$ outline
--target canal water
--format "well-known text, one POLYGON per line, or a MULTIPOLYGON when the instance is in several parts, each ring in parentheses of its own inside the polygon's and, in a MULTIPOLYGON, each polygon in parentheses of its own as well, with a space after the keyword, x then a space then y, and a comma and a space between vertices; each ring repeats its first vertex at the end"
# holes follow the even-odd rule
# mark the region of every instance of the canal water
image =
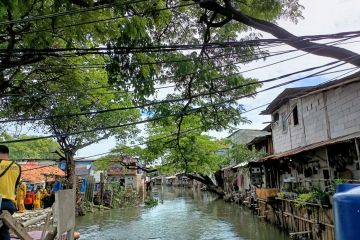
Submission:
POLYGON ((189 189, 172 187, 160 187, 153 190, 154 196, 160 199, 159 205, 153 208, 139 207, 135 207, 90 213, 85 216, 77 218, 77 229, 81 234, 81 239, 88 240, 97 240, 101 239, 108 240, 141 240, 145 239, 158 240, 250 240, 288 240, 290 239, 286 234, 275 227, 260 220, 250 212, 247 208, 234 204, 226 203, 222 200, 217 200, 214 196, 209 193, 202 192, 189 189))

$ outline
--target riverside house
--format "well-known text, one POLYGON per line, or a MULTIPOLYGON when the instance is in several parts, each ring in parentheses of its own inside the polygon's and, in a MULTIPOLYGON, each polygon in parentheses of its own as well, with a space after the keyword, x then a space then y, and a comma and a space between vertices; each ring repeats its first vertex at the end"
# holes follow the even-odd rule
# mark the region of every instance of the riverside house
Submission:
POLYGON ((259 217, 290 231, 291 236, 307 236, 307 239, 328 240, 335 240, 334 227, 334 220, 332 206, 332 195, 334 191, 334 183, 341 181, 359 182, 360 176, 359 158, 360 116, 360 73, 348 77, 314 86, 295 88, 288 88, 278 95, 262 113, 271 115, 272 120, 271 127, 272 131, 273 153, 257 162, 262 162, 266 173, 276 170, 275 177, 272 182, 281 192, 277 194, 272 194, 272 190, 263 188, 256 189, 257 203, 256 207, 259 217))
POLYGON ((276 97, 262 114, 270 114, 272 118, 272 134, 274 154, 264 159, 264 161, 273 160, 278 160, 281 173, 279 182, 292 182, 307 188, 317 185, 323 188, 327 187, 330 179, 340 178, 350 180, 360 180, 359 157, 360 115, 360 75, 356 74, 352 76, 311 87, 291 88, 285 89, 280 95, 276 97))

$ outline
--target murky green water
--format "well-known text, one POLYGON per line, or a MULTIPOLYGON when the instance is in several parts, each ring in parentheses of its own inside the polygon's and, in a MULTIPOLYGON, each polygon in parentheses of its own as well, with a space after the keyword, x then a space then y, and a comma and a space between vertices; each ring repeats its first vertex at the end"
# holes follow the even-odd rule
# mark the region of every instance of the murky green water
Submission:
POLYGON ((196 192, 188 189, 160 187, 158 190, 154 190, 154 194, 158 196, 164 202, 153 208, 136 207, 107 211, 93 213, 77 219, 77 229, 81 234, 81 239, 91 240, 106 239, 140 240, 145 239, 160 240, 222 240, 288 240, 287 235, 271 225, 260 221, 247 209, 238 205, 225 203, 221 200, 216 200, 212 195, 202 192, 196 192))

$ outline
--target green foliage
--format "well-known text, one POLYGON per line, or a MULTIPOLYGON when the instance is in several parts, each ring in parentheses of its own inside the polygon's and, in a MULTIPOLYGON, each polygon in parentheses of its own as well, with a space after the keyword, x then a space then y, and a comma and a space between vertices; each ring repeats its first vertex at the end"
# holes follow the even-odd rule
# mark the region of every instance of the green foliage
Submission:
POLYGON ((230 159, 236 162, 246 162, 259 159, 266 156, 266 152, 262 150, 260 151, 256 151, 255 149, 251 150, 245 145, 241 144, 235 144, 231 143, 229 154, 230 159))
POLYGON ((124 188, 117 183, 108 183, 106 186, 106 190, 110 190, 112 193, 112 202, 111 204, 113 208, 118 208, 132 206, 137 206, 139 203, 139 198, 138 194, 134 191, 129 191, 124 188))
POLYGON ((281 199, 285 199, 286 194, 283 192, 279 192, 277 195, 277 197, 281 199))
POLYGON ((128 156, 137 157, 144 163, 151 163, 158 157, 152 152, 148 150, 150 149, 138 146, 132 147, 127 147, 127 146, 123 144, 119 144, 114 148, 112 149, 109 155, 112 156, 128 156))
POLYGON ((295 201, 297 201, 296 206, 305 206, 307 202, 308 203, 316 203, 324 205, 328 205, 329 203, 328 194, 323 190, 322 190, 320 186, 313 186, 310 192, 307 192, 303 191, 303 193, 299 194, 295 201))
POLYGON ((181 131, 189 131, 184 135, 180 134, 178 140, 175 133, 177 129, 174 124, 167 124, 163 122, 151 124, 148 130, 150 134, 149 134, 147 147, 149 152, 153 152, 154 156, 161 156, 163 164, 159 170, 163 173, 170 174, 180 172, 197 173, 207 175, 219 170, 221 165, 228 163, 229 159, 224 157, 220 154, 221 150, 225 149, 227 145, 225 141, 221 140, 217 140, 209 136, 201 134, 201 129, 196 129, 200 122, 199 118, 189 117, 185 117, 182 124, 181 131), (162 142, 155 139, 166 138, 162 142))
POLYGON ((315 197, 318 203, 323 205, 328 204, 328 194, 323 190, 322 190, 320 186, 314 186, 312 189, 313 194, 314 192, 314 197, 315 197))
MULTIPOLYGON (((53 152, 60 149, 58 144, 56 141, 49 139, 41 139, 37 141, 25 142, 21 142, 8 144, 10 152, 10 158, 13 159, 57 159, 60 157, 53 152)), ((14 137, 5 132, 0 135, 0 141, 9 141, 14 140, 14 137)), ((23 139, 32 138, 37 136, 24 135, 16 136, 16 139, 23 139)))
POLYGON ((337 193, 336 192, 336 186, 339 184, 344 184, 349 182, 343 179, 335 179, 331 181, 330 189, 330 193, 333 194, 337 193))
POLYGON ((149 207, 153 207, 158 205, 158 199, 157 199, 152 196, 146 196, 144 200, 144 202, 145 206, 149 207))
MULTIPOLYGON (((0 6, 0 22, 16 21, 11 24, 2 24, 0 30, 4 35, 0 40, 0 48, 6 50, 1 58, 0 93, 9 94, 5 101, 0 104, 2 111, 0 115, 1 119, 22 118, 40 118, 46 116, 63 115, 63 117, 49 118, 35 122, 29 121, 21 124, 31 124, 33 128, 44 133, 56 135, 61 148, 74 154, 77 150, 114 135, 123 144, 134 139, 138 131, 136 127, 130 125, 120 128, 116 126, 138 120, 141 115, 139 110, 113 111, 99 114, 95 112, 109 109, 129 107, 144 103, 149 103, 158 98, 155 86, 164 86, 175 85, 173 92, 165 97, 167 103, 152 105, 142 109, 144 113, 158 119, 155 129, 150 130, 149 140, 175 132, 174 124, 180 125, 183 130, 195 126, 201 128, 197 132, 181 139, 179 143, 171 142, 162 146, 156 143, 148 145, 145 153, 138 149, 140 155, 149 162, 160 156, 165 156, 166 168, 207 173, 215 171, 219 165, 226 161, 215 152, 225 147, 223 142, 201 135, 204 131, 225 129, 238 124, 248 122, 242 115, 243 106, 236 100, 245 95, 255 94, 257 88, 261 86, 255 79, 245 77, 238 73, 239 67, 238 63, 246 64, 258 58, 267 56, 267 52, 256 46, 246 46, 226 48, 205 48, 201 51, 195 50, 170 52, 166 50, 142 51, 154 46, 184 44, 199 44, 209 37, 212 42, 235 41, 257 39, 258 35, 249 32, 248 27, 235 21, 231 21, 222 27, 209 29, 198 21, 205 11, 198 5, 175 7, 190 2, 183 0, 176 1, 152 0, 124 4, 124 1, 116 0, 104 7, 92 9, 103 2, 92 0, 85 1, 63 0, 21 0, 17 1, 1 1, 0 6), (90 49, 105 46, 109 49, 105 52, 80 50, 74 51, 68 48, 90 49), (66 116, 68 113, 94 112, 94 114, 75 116, 66 116), (49 51, 60 48, 69 50, 63 51, 49 51), (30 49, 24 52, 13 52, 15 50, 30 49), (139 50, 131 52, 131 47, 139 50)), ((232 2, 235 8, 241 9, 245 14, 269 21, 275 21, 282 17, 289 18, 295 22, 301 15, 301 7, 297 1, 283 0, 246 0, 232 2)), ((213 20, 222 22, 223 18, 218 14, 213 20)))
POLYGON ((313 202, 316 198, 315 194, 313 193, 315 192, 311 192, 307 193, 303 193, 299 195, 298 196, 296 199, 297 203, 296 201, 295 206, 300 207, 302 207, 306 205, 306 203, 308 203, 313 202))
MULTIPOLYGON (((1 1, 0 6, 0 22, 20 20, 12 25, 6 24, 0 25, 0 31, 10 38, 0 39, 0 48, 9 50, 14 66, 28 65, 3 71, 2 79, 13 79, 11 86, 0 89, 5 92, 10 90, 25 97, 19 100, 10 98, 10 104, 5 108, 14 108, 18 106, 25 106, 15 115, 20 116, 39 116, 31 113, 38 104, 45 109, 40 116, 46 116, 61 112, 93 110, 116 107, 116 104, 104 104, 104 100, 109 103, 115 96, 104 97, 105 91, 99 89, 89 92, 84 89, 96 86, 107 86, 103 83, 108 83, 111 90, 133 90, 133 95, 120 104, 124 105, 132 101, 147 102, 156 96, 155 86, 160 84, 164 85, 175 84, 177 92, 168 96, 168 100, 188 96, 191 81, 191 95, 229 88, 242 84, 256 83, 255 79, 247 78, 237 73, 239 68, 234 64, 240 62, 244 64, 260 56, 267 56, 266 52, 255 46, 249 46, 218 49, 206 49, 202 52, 196 51, 138 51, 130 53, 110 50, 105 54, 84 54, 80 51, 75 53, 71 51, 48 53, 38 56, 17 54, 10 52, 15 49, 96 48, 106 46, 111 49, 128 47, 145 48, 162 45, 185 44, 198 44, 204 42, 204 36, 209 35, 212 42, 235 41, 259 38, 254 33, 248 34, 248 27, 235 21, 230 22, 220 28, 212 28, 209 34, 204 24, 197 22, 204 11, 197 3, 191 6, 176 7, 190 2, 181 0, 177 1, 153 0, 132 3, 116 0, 102 8, 86 10, 102 3, 102 1, 44 0, 31 0, 27 1, 1 1), (60 93, 58 91, 74 91, 81 95, 91 94, 92 98, 79 99, 78 96, 64 96, 60 99, 54 94, 55 99, 43 99, 42 94, 60 93), (54 111, 47 106, 57 105, 59 100, 62 104, 54 111), (96 64, 106 67, 90 68, 96 64)), ((203 126, 209 129, 224 129, 230 124, 238 124, 247 120, 241 117, 242 106, 235 100, 242 95, 253 93, 260 84, 255 84, 222 93, 216 93, 196 99, 187 108, 191 109, 202 106, 201 110, 192 112, 193 115, 200 116, 203 126), (215 104, 212 108, 208 103, 215 104)), ((247 0, 245 1, 232 1, 234 7, 242 10, 245 14, 265 20, 274 21, 282 17, 295 20, 301 17, 301 7, 297 1, 281 0, 247 0)), ((174 114, 187 103, 181 102, 150 107, 146 110, 157 115, 174 114)), ((73 124, 63 123, 71 130, 78 130, 73 124)), ((96 122, 110 118, 97 116, 96 122)), ((218 14, 213 20, 220 21, 224 19, 218 14)), ((86 120, 81 117, 78 122, 86 120)), ((11 116, 6 112, 5 117, 11 116)))
MULTIPOLYGON (((115 136, 124 141, 138 132, 135 126, 124 128, 104 128, 135 121, 140 117, 140 112, 136 109, 132 109, 119 112, 115 111, 107 112, 100 114, 92 114, 73 116, 68 116, 69 113, 95 112, 115 108, 124 108, 133 106, 131 95, 111 87, 108 83, 106 71, 102 70, 86 69, 79 68, 77 69, 55 69, 47 74, 40 72, 35 72, 31 75, 38 80, 34 81, 24 82, 30 98, 14 98, 7 102, 1 114, 2 118, 15 118, 20 117, 40 118, 44 116, 59 116, 61 117, 45 119, 31 124, 35 129, 43 133, 54 134, 58 135, 57 139, 62 149, 68 148, 73 152, 100 140, 111 136, 115 136), (74 132, 81 132, 81 134, 67 135, 74 132), (37 101, 41 101, 40 105, 32 105, 37 101), (110 93, 107 88, 111 89, 110 93)), ((82 64, 81 59, 63 59, 62 64, 77 65, 82 64)), ((99 57, 95 57, 88 61, 90 64, 103 64, 105 60, 99 57)), ((45 61, 39 64, 44 67, 51 62, 45 61)), ((52 63, 60 64, 57 59, 52 59, 52 63)))
POLYGON ((93 164, 93 165, 97 171, 99 171, 108 170, 110 167, 110 160, 112 160, 112 157, 110 156, 104 156, 96 160, 93 164))

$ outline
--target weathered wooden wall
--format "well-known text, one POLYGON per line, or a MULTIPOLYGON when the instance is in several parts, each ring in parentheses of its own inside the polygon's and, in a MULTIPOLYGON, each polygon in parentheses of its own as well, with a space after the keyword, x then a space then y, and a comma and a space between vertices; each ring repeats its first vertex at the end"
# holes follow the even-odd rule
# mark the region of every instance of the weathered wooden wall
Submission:
POLYGON ((291 236, 298 237, 306 237, 307 239, 318 240, 335 240, 333 220, 333 213, 332 208, 325 208, 318 204, 307 203, 303 206, 299 206, 297 201, 282 199, 277 199, 269 201, 267 200, 258 199, 258 206, 257 208, 259 217, 263 218, 263 219, 288 231, 291 236))

